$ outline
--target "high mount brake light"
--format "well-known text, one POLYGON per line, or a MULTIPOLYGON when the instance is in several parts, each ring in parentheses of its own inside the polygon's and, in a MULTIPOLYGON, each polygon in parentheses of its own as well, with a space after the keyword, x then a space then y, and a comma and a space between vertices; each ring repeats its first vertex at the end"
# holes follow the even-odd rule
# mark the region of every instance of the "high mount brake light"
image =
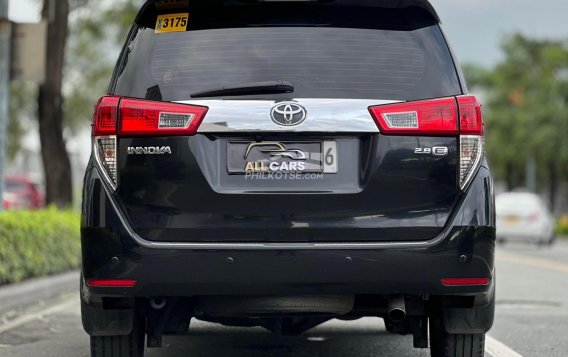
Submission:
POLYGON ((207 107, 164 102, 158 102, 110 96, 105 96, 100 99, 95 109, 93 121, 93 150, 96 162, 100 169, 105 180, 115 190, 117 185, 117 137, 124 136, 130 137, 143 136, 170 136, 179 135, 188 136, 195 135, 207 112, 207 107))
POLYGON ((481 105, 475 96, 465 95, 464 96, 452 97, 375 106, 369 108, 371 114, 381 132, 385 135, 404 135, 455 136, 459 135, 460 151, 459 184, 463 191, 467 188, 481 162, 483 155, 484 140, 483 139, 484 129, 481 105))

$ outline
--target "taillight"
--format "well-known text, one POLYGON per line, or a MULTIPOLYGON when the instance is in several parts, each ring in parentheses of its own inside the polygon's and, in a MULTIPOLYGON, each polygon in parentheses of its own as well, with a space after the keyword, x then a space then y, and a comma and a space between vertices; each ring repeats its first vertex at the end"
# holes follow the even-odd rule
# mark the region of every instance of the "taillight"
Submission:
POLYGON ((117 129, 118 110, 118 106, 120 98, 116 97, 102 97, 99 101, 95 109, 93 121, 93 136, 110 135, 116 135, 117 129))
POLYGON ((170 135, 194 135, 196 132, 207 111, 206 107, 195 106, 172 103, 146 101, 131 99, 123 99, 120 104, 120 125, 119 134, 123 136, 170 135))
POLYGON ((459 115, 460 135, 460 187, 465 190, 471 181, 482 160, 484 152, 484 126, 481 105, 475 96, 458 96, 457 99, 459 115))
POLYGON ((116 158, 117 154, 117 141, 116 136, 98 136, 93 138, 94 147, 93 148, 95 159, 104 177, 114 190, 117 184, 117 162, 116 158))
POLYGON ((456 102, 454 98, 439 99, 424 101, 419 101, 388 105, 371 107, 370 110, 374 118, 382 133, 387 134, 410 135, 457 135, 458 131, 456 102))
POLYGON ((163 136, 182 135, 189 136, 195 134, 207 111, 207 107, 189 105, 165 102, 158 102, 109 96, 105 96, 100 99, 95 109, 93 124, 93 148, 95 159, 106 181, 115 189, 117 185, 117 137, 124 136, 130 137, 139 136, 163 136))
POLYGON ((460 150, 459 185, 463 190, 467 188, 482 159, 484 142, 483 138, 484 130, 481 106, 476 97, 467 95, 462 96, 392 104, 369 107, 370 112, 381 132, 385 135, 413 135, 418 136, 422 135, 435 136, 459 136, 460 150))

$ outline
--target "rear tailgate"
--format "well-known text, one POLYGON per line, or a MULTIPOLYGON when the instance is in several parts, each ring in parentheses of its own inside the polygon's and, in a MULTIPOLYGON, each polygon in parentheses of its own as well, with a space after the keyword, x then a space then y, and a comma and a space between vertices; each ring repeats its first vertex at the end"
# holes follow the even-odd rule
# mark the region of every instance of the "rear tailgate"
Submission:
MULTIPOLYGON (((376 7, 330 6, 323 4, 272 4, 216 7, 201 6, 178 12, 190 14, 186 31, 156 34, 154 27, 161 13, 148 9, 139 19, 139 28, 128 45, 111 95, 149 100, 154 103, 175 102, 207 109, 196 133, 167 135, 159 130, 141 133, 119 131, 118 140, 116 198, 136 232, 146 240, 177 242, 342 242, 419 241, 433 238, 442 230, 460 197, 459 168, 460 159, 456 96, 462 94, 451 56, 435 18, 420 8, 386 9, 376 7), (453 107, 454 131, 435 130, 399 133, 381 129, 368 108, 446 96, 453 107), (287 81, 294 84, 294 93, 269 94, 191 99, 192 92, 247 82, 272 81, 287 81), (293 117, 302 109, 304 117, 293 117)), ((119 114, 119 127, 127 116, 119 114)), ((438 105, 425 103, 433 111, 438 105)), ((406 114, 397 109, 395 115, 406 114)), ((403 117, 387 117, 396 121, 403 117)))

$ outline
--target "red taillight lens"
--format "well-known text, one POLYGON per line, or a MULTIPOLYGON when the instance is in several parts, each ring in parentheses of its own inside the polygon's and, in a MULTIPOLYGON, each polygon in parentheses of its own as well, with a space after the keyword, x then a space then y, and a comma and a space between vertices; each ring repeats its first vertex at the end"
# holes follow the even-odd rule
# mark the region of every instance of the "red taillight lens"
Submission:
POLYGON ((407 135, 458 135, 457 113, 458 112, 455 98, 443 98, 431 100, 410 102, 371 107, 369 108, 372 115, 380 129, 384 134, 407 135))
POLYGON ((202 121, 208 109, 205 107, 172 103, 156 102, 132 99, 123 99, 120 103, 120 123, 119 134, 124 136, 157 135, 194 135, 202 121))
POLYGON ((475 96, 466 95, 453 98, 446 98, 369 107, 370 111, 382 133, 389 135, 455 135, 459 134, 466 135, 483 135, 483 121, 480 103, 475 96))
POLYGON ((484 131, 483 121, 481 109, 481 105, 475 96, 459 96, 457 99, 459 111, 460 133, 466 135, 482 135, 484 131))
POLYGON ((487 278, 444 278, 446 279, 441 279, 441 281, 442 285, 447 286, 484 286, 489 284, 491 279, 487 278))
POLYGON ((87 285, 90 287, 133 287, 135 286, 137 282, 136 280, 124 279, 95 279, 91 280, 87 280, 87 285))
POLYGON ((120 98, 116 97, 102 97, 99 101, 95 109, 93 124, 93 136, 110 135, 115 135, 117 130, 118 106, 120 98))
POLYGON ((460 157, 459 185, 464 191, 471 181, 476 170, 479 166, 483 155, 483 140, 484 128, 481 107, 479 102, 475 96, 466 95, 454 97, 375 106, 369 108, 370 112, 381 132, 385 135, 410 135, 459 136, 460 157))
POLYGON ((100 99, 95 109, 93 127, 93 149, 94 157, 104 179, 115 190, 118 184, 117 165, 117 137, 124 136, 161 136, 184 135, 194 135, 202 121, 208 109, 207 107, 189 105, 164 102, 158 102, 109 96, 105 96, 100 99))
POLYGON ((206 114, 208 109, 207 107, 164 102, 158 102, 109 96, 105 96, 100 99, 96 107, 94 116, 93 131, 93 136, 118 135, 128 136, 161 135, 167 136, 176 135, 194 135, 206 114))

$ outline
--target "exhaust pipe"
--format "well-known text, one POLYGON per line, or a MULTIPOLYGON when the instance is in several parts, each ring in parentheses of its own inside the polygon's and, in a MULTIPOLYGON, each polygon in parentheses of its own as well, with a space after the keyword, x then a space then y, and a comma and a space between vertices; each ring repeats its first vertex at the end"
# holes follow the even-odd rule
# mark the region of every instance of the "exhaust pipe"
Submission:
POLYGON ((167 300, 164 298, 160 297, 156 297, 151 299, 150 300, 150 306, 155 310, 159 310, 163 309, 166 305, 167 304, 167 300))
POLYGON ((387 315, 390 320, 394 322, 399 322, 403 321, 406 317, 405 299, 403 295, 390 296, 388 302, 387 315))

